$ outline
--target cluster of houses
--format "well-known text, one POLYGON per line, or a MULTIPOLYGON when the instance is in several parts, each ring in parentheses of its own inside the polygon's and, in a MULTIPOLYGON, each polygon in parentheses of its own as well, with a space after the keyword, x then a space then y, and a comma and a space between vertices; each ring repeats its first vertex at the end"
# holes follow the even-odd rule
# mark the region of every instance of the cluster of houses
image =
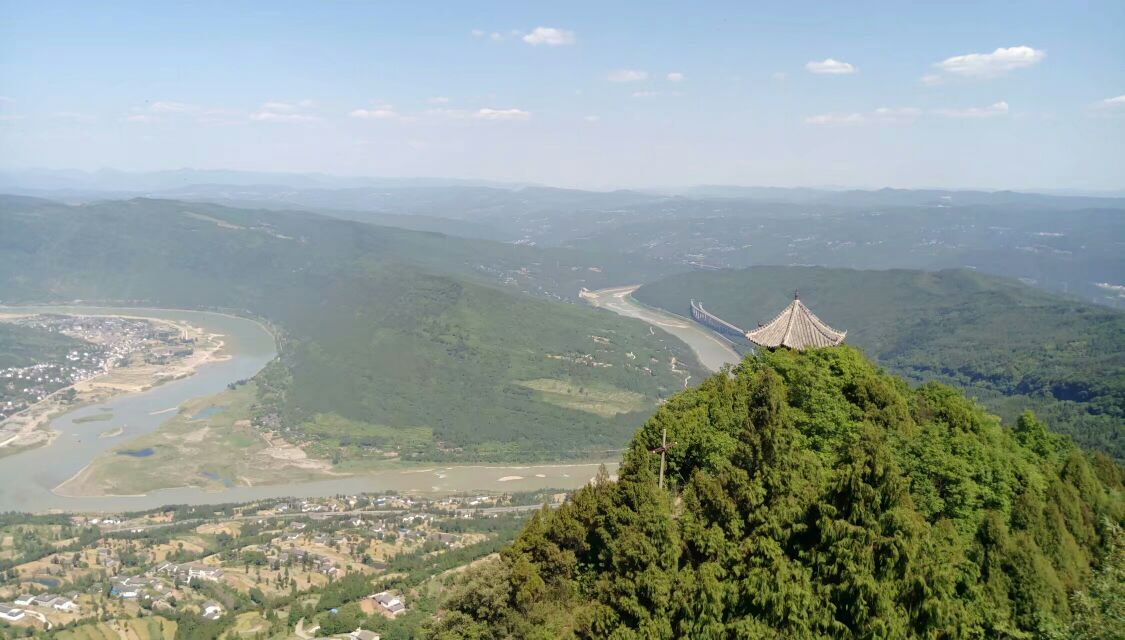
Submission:
MULTIPOLYGON (((10 604, 0 604, 0 619, 11 622, 21 621, 27 614, 34 612, 28 607, 34 607, 67 613, 78 613, 79 607, 74 600, 78 595, 64 596, 47 593, 36 595, 20 595, 10 604)), ((42 615, 35 615, 35 617, 42 619, 42 615)))
POLYGON ((164 575, 181 580, 189 584, 194 580, 219 581, 223 576, 223 571, 220 567, 196 563, 186 563, 180 564, 169 562, 163 562, 151 571, 158 575, 164 575))
POLYGON ((119 576, 111 578, 110 595, 124 600, 143 600, 154 606, 167 601, 172 596, 172 588, 162 578, 169 578, 189 584, 194 580, 217 581, 223 577, 222 568, 196 563, 179 563, 163 562, 142 575, 130 576, 119 576))
POLYGON ((39 315, 14 320, 16 324, 61 334, 87 341, 90 345, 68 350, 61 360, 38 362, 28 366, 0 368, 0 420, 10 416, 41 400, 54 391, 105 372, 152 340, 158 340, 170 349, 190 349, 190 340, 181 338, 178 332, 165 329, 144 320, 118 318, 82 317, 51 315, 39 315))

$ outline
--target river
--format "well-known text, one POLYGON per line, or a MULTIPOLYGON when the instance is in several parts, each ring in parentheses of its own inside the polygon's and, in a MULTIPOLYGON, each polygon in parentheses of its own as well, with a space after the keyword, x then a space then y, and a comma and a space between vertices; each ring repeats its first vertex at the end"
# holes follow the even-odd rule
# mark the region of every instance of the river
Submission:
MULTIPOLYGON (((23 511, 114 512, 149 509, 168 504, 209 504, 288 496, 307 497, 393 490, 406 492, 519 491, 545 488, 573 489, 584 484, 597 473, 598 463, 504 466, 498 465, 414 466, 326 480, 290 484, 231 487, 215 493, 191 487, 158 490, 142 496, 68 497, 51 491, 90 463, 95 457, 140 435, 150 433, 177 413, 173 410, 190 399, 218 394, 231 382, 252 377, 276 355, 274 337, 259 323, 243 318, 207 312, 157 309, 55 306, 51 307, 1 307, 2 311, 83 315, 125 315, 183 321, 222 336, 228 359, 204 364, 190 377, 165 383, 143 392, 118 396, 106 402, 76 409, 53 419, 49 427, 60 434, 48 445, 0 458, 0 511, 23 511), (119 437, 99 438, 97 434, 111 426, 124 425, 125 432, 119 437), (113 422, 76 422, 82 418, 112 412, 113 422)), ((612 474, 618 465, 606 464, 612 474)))
POLYGON ((606 309, 623 316, 639 319, 682 340, 693 350, 702 365, 712 371, 718 371, 724 364, 738 364, 742 358, 733 348, 730 343, 707 328, 689 319, 639 304, 630 296, 640 285, 582 292, 582 298, 593 306, 606 309))

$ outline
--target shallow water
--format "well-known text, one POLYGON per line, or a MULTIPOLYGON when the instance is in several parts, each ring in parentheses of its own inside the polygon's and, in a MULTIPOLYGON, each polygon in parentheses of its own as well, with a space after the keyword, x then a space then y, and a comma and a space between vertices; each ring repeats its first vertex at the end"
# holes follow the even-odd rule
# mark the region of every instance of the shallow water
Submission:
MULTIPOLYGON (((61 434, 49 445, 0 459, 0 510, 34 511, 63 510, 72 512, 141 510, 169 504, 206 504, 247 501, 270 497, 307 497, 393 490, 402 492, 521 491, 546 488, 572 489, 587 483, 598 471, 598 463, 505 466, 475 465, 401 468, 339 478, 291 484, 229 487, 214 493, 191 487, 158 490, 143 496, 66 497, 52 493, 52 489, 78 472, 101 453, 123 444, 120 438, 98 438, 98 433, 105 429, 105 422, 75 423, 78 418, 108 411, 114 412, 114 423, 124 426, 128 440, 151 432, 173 416, 180 405, 192 399, 218 394, 231 382, 252 377, 275 355, 274 339, 260 324, 246 319, 203 312, 123 308, 67 307, 10 307, 3 310, 66 313, 78 315, 119 314, 182 320, 224 336, 225 348, 231 359, 204 365, 190 378, 170 382, 141 393, 119 396, 107 402, 71 411, 51 421, 51 428, 61 434)), ((217 407, 201 410, 194 418, 210 416, 217 407)), ((616 463, 606 465, 611 473, 616 473, 616 463)))
POLYGON ((261 325, 251 320, 218 314, 194 311, 91 307, 4 307, 5 311, 51 312, 79 315, 132 315, 183 321, 223 336, 229 359, 203 365, 190 377, 165 383, 144 392, 119 396, 98 405, 80 408, 55 418, 49 426, 60 434, 48 445, 0 459, 0 510, 42 511, 49 509, 96 509, 117 508, 111 498, 66 498, 52 493, 52 489, 78 472, 99 454, 120 444, 120 438, 98 438, 99 433, 105 430, 105 422, 75 423, 76 419, 107 412, 113 413, 113 423, 124 427, 129 439, 151 432, 177 413, 173 409, 190 399, 220 393, 232 381, 252 377, 275 355, 274 339, 261 325))

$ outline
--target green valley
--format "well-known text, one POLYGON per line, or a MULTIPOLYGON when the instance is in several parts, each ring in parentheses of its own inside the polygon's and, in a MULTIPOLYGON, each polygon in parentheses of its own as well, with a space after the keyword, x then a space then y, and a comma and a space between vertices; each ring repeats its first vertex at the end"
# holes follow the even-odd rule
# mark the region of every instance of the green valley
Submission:
POLYGON ((643 286, 633 294, 639 302, 684 314, 690 299, 702 300, 709 311, 746 329, 768 321, 787 304, 796 289, 817 315, 837 328, 848 330, 847 343, 860 347, 874 361, 916 383, 935 380, 960 387, 1012 425, 1023 410, 1032 408, 1055 430, 1072 436, 1082 446, 1100 449, 1121 460, 1125 455, 1125 313, 1050 294, 1015 282, 963 270, 924 272, 900 270, 880 271, 792 267, 755 267, 748 269, 682 274, 643 286))
POLYGON ((256 424, 343 462, 391 455, 420 460, 514 460, 588 457, 622 445, 634 424, 701 370, 689 349, 679 341, 636 322, 557 301, 614 277, 638 277, 661 270, 620 258, 621 274, 607 274, 614 259, 560 250, 545 254, 531 248, 380 227, 295 212, 237 209, 205 204, 141 199, 73 207, 42 200, 8 197, 0 199, 0 302, 96 301, 124 305, 217 309, 267 320, 279 331, 280 359, 258 376, 259 398, 252 411, 256 424), (567 402, 525 384, 530 380, 606 394, 615 401, 567 402))

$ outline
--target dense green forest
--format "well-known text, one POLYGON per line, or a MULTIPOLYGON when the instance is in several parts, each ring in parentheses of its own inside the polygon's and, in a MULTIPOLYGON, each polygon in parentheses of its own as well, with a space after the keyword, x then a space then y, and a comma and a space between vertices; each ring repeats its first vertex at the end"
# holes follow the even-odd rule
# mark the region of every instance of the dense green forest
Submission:
POLYGON ((818 316, 836 328, 848 331, 847 343, 858 346, 878 363, 915 382, 934 380, 961 387, 1011 425, 1023 410, 1031 408, 1056 430, 1070 435, 1083 447, 1099 449, 1125 460, 1125 313, 1057 296, 1014 282, 964 270, 925 272, 899 270, 879 271, 794 267, 756 267, 748 269, 682 274, 645 285, 634 294, 638 301, 685 315, 689 299, 703 300, 708 310, 746 329, 768 321, 790 301, 795 289, 818 316))
POLYGON ((636 434, 615 483, 604 475, 555 511, 541 510, 497 560, 471 569, 448 598, 431 634, 435 638, 952 638, 1120 638, 1122 618, 1120 577, 1125 564, 1123 469, 1103 454, 1086 454, 1028 412, 1010 429, 953 388, 931 382, 916 388, 880 369, 847 346, 799 353, 785 350, 750 356, 729 374, 718 374, 670 399, 636 434), (664 490, 657 487, 658 456, 651 453, 665 429, 671 442, 664 490))
POLYGON ((0 368, 29 366, 39 362, 64 363, 67 355, 73 349, 91 348, 89 343, 58 333, 32 327, 27 327, 0 321, 0 368))
POLYGON ((635 424, 700 370, 687 346, 638 322, 543 298, 606 282, 596 257, 561 250, 541 255, 528 248, 381 227, 293 212, 245 210, 203 204, 139 199, 72 207, 41 200, 7 197, 0 200, 0 301, 5 303, 83 300, 122 304, 221 309, 267 318, 283 331, 280 362, 262 374, 263 414, 281 418, 284 429, 342 457, 398 453, 420 458, 503 460, 584 456, 622 445, 635 424), (408 428, 411 436, 405 444, 395 433, 408 428))

